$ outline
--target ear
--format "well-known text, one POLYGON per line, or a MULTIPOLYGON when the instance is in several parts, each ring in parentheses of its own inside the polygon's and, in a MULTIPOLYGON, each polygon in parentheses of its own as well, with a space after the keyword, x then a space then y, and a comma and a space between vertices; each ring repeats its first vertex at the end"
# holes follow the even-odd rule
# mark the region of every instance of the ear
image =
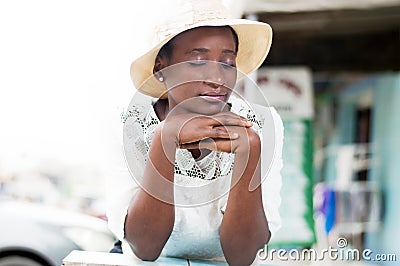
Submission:
POLYGON ((163 56, 159 55, 157 55, 153 69, 153 74, 155 74, 167 66, 167 61, 163 56))
POLYGON ((155 63, 153 69, 153 73, 158 81, 162 83, 164 82, 164 77, 162 71, 162 69, 166 67, 167 66, 167 62, 165 58, 163 56, 159 55, 158 55, 155 60, 155 63))

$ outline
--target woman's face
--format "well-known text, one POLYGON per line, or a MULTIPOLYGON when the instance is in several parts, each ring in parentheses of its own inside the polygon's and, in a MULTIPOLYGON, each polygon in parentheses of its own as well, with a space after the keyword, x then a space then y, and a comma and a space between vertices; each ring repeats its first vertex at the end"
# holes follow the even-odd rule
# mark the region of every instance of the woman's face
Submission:
POLYGON ((230 28, 226 27, 200 27, 182 33, 173 39, 171 46, 171 53, 168 57, 160 60, 164 60, 162 73, 168 90, 168 98, 170 110, 175 107, 183 108, 187 111, 208 115, 216 114, 226 108, 226 104, 236 83, 237 72, 236 69, 236 59, 237 49, 234 37, 230 28))

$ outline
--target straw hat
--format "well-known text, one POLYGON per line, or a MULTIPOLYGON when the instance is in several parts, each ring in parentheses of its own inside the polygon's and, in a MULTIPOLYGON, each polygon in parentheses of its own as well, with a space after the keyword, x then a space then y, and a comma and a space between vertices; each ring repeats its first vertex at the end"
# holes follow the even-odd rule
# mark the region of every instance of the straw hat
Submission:
POLYGON ((257 69, 264 61, 269 51, 272 40, 272 29, 268 24, 260 22, 243 19, 234 19, 230 18, 226 9, 223 5, 220 0, 182 0, 180 5, 176 6, 176 8, 165 17, 165 21, 160 21, 154 32, 152 43, 147 46, 152 48, 132 62, 130 72, 132 81, 137 89, 143 93, 158 98, 166 98, 166 89, 164 83, 159 82, 153 75, 153 70, 156 57, 161 47, 174 37, 179 34, 187 30, 203 26, 230 26, 234 29, 238 36, 239 44, 236 63, 239 74, 248 74, 257 69))

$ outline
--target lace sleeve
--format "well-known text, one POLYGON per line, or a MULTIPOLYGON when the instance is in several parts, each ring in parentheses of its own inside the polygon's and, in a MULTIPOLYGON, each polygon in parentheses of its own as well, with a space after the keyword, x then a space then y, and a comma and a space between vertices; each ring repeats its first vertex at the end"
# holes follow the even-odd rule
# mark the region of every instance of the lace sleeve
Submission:
MULTIPOLYGON (((139 117, 124 117, 124 130, 119 130, 118 134, 115 133, 112 153, 113 161, 110 163, 111 167, 107 174, 107 210, 108 224, 110 229, 118 239, 123 240, 125 235, 124 228, 125 218, 127 214, 128 207, 140 188, 137 181, 142 178, 146 161, 148 148, 145 141, 144 131, 140 122, 139 117), (127 142, 130 144, 122 146, 123 142, 127 142)), ((145 112, 140 112, 140 114, 145 114, 145 112)))

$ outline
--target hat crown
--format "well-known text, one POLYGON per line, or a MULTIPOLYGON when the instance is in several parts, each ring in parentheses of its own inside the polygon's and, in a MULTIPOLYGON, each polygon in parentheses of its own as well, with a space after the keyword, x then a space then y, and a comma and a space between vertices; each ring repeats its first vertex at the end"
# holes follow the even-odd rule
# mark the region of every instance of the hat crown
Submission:
POLYGON ((155 34, 156 32, 156 41, 160 42, 172 36, 181 31, 201 22, 221 19, 225 19, 230 17, 226 8, 220 0, 210 0, 206 1, 198 0, 179 0, 177 6, 181 7, 176 9, 163 18, 156 27, 155 34))

